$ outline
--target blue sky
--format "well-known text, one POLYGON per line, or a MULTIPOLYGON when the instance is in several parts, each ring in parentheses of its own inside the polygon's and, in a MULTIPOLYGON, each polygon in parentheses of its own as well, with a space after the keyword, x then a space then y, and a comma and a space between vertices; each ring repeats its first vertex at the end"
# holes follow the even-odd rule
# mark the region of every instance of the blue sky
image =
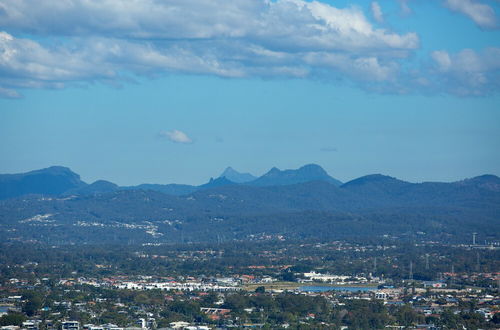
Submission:
POLYGON ((103 178, 122 185, 145 183, 204 183, 228 166, 260 176, 274 165, 285 170, 313 162, 322 165, 332 176, 345 181, 367 174, 381 173, 412 181, 452 181, 487 173, 500 175, 500 57, 499 2, 495 0, 344 1, 258 0, 211 1, 205 0, 155 0, 54 1, 0 0, 0 173, 14 173, 56 165, 68 166, 89 182, 103 178))

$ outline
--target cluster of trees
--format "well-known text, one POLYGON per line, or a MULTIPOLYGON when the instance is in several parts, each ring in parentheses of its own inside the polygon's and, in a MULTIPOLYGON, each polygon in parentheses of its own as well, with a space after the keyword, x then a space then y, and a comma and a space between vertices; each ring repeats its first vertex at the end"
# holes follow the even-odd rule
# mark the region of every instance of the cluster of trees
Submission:
POLYGON ((0 326, 7 326, 12 325, 17 326, 21 326, 24 321, 26 321, 27 317, 22 313, 21 313, 12 312, 7 314, 0 317, 0 326))
MULTIPOLYGON (((500 268, 500 250, 478 250, 445 246, 427 246, 391 240, 356 242, 318 243, 311 241, 280 242, 276 241, 259 243, 251 242, 230 242, 218 244, 192 244, 157 246, 125 246, 102 245, 88 246, 84 249, 78 246, 49 247, 35 244, 2 244, 0 250, 0 280, 7 281, 11 278, 29 279, 32 283, 38 278, 55 279, 74 276, 75 272, 80 276, 136 275, 181 276, 186 275, 225 276, 236 274, 251 274, 257 276, 272 276, 285 281, 295 281, 296 274, 318 269, 324 272, 348 275, 369 274, 395 280, 408 279, 411 262, 413 278, 417 280, 435 280, 443 273, 453 271, 458 272, 494 272, 500 268), (292 266, 284 270, 279 269, 284 265, 292 266), (257 268, 249 266, 265 266, 257 268)), ((467 283, 487 287, 496 284, 486 280, 467 283)))

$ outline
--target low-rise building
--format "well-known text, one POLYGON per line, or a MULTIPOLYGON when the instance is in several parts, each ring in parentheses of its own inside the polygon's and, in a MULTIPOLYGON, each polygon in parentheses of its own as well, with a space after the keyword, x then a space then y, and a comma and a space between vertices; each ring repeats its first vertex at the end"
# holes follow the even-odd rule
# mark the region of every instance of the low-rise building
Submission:
POLYGON ((61 329, 64 330, 79 330, 80 326, 79 322, 77 321, 63 321, 61 324, 61 329))

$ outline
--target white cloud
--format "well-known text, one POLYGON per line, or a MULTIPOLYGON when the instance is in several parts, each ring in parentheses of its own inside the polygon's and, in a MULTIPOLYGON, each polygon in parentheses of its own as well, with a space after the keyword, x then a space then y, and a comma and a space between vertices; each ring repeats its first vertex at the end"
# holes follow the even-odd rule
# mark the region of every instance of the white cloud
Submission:
POLYGON ((492 7, 488 5, 479 2, 475 0, 445 0, 445 4, 448 8, 452 10, 463 14, 467 16, 475 22, 479 27, 484 28, 497 28, 497 23, 495 13, 492 7))
POLYGON ((97 36, 111 38, 146 40, 150 42, 165 41, 193 41, 221 39, 229 40, 234 39, 260 45, 274 51, 295 48, 308 50, 312 47, 317 50, 335 49, 346 51, 365 49, 393 47, 407 49, 415 49, 418 45, 418 37, 413 33, 402 35, 379 29, 374 29, 364 15, 360 8, 352 7, 341 9, 316 1, 309 2, 301 0, 278 0, 274 1, 262 0, 168 0, 164 1, 148 0, 137 1, 123 0, 106 0, 98 1, 76 0, 57 1, 0 0, 4 14, 0 16, 0 26, 13 31, 33 33, 43 35, 76 36, 97 36))
POLYGON ((164 131, 160 132, 160 136, 166 137, 167 138, 171 141, 175 143, 188 144, 192 143, 193 141, 187 134, 179 130, 172 130, 170 131, 164 131))
POLYGON ((16 99, 17 98, 21 98, 21 96, 17 91, 10 89, 0 87, 0 97, 16 99))
POLYGON ((384 19, 381 7, 380 7, 379 3, 374 1, 374 2, 371 3, 371 6, 372 14, 375 20, 380 23, 384 21, 384 19))
POLYGON ((320 66, 331 69, 342 74, 342 76, 350 77, 359 80, 377 82, 389 81, 397 78, 399 66, 391 60, 383 64, 377 57, 359 57, 355 59, 349 57, 343 54, 311 53, 305 57, 305 62, 314 63, 320 66))
MULTIPOLYGON (((499 91, 498 47, 478 52, 466 50, 453 54, 443 51, 432 52, 430 68, 412 66, 402 62, 410 59, 419 45, 419 36, 415 33, 399 33, 374 26, 361 7, 338 8, 320 1, 288 0, 100 0, 31 1, 27 0, 0 0, 0 26, 10 33, 0 31, 0 97, 19 98, 22 88, 64 88, 69 85, 79 86, 96 82, 117 85, 139 76, 155 76, 175 73, 211 75, 230 78, 260 77, 267 78, 312 78, 352 84, 377 92, 405 93, 417 91, 444 92, 462 95, 481 95, 499 91)), ((491 7, 473 0, 442 0, 451 9, 471 17, 480 27, 495 27, 496 19, 491 7)), ((374 1, 370 4, 374 20, 381 22, 384 18, 379 3, 374 1)), ((409 13, 408 0, 398 0, 404 15, 409 13)), ((179 132, 192 142, 187 135, 179 131, 172 131, 162 134, 169 138, 179 132)))
POLYGON ((300 77, 330 76, 336 79, 341 76, 361 85, 371 78, 375 81, 395 79, 399 61, 409 56, 420 44, 416 33, 399 34, 386 29, 375 29, 359 7, 337 8, 319 1, 289 0, 164 0, 105 0, 99 1, 77 0, 53 1, 0 0, 0 25, 10 32, 0 33, 0 88, 13 91, 20 88, 62 88, 70 84, 78 84, 96 81, 115 84, 130 79, 134 75, 154 75, 174 73, 205 74, 226 77, 300 77), (29 39, 17 35, 35 35, 43 38, 29 39), (341 61, 345 67, 333 64, 331 58, 341 61), (347 66, 356 69, 349 73, 347 66), (317 54, 325 54, 324 59, 317 54))
POLYGON ((398 2, 400 6, 400 11, 401 15, 406 16, 412 14, 412 9, 409 7, 408 2, 410 0, 398 0, 398 2))
POLYGON ((431 53, 431 58, 435 61, 440 71, 448 71, 452 65, 450 56, 449 56, 448 52, 444 51, 435 51, 431 53))
POLYGON ((427 73, 430 78, 428 81, 429 87, 440 91, 444 91, 463 96, 469 96, 482 95, 498 91, 500 88, 500 81, 499 77, 500 67, 500 48, 487 48, 480 52, 477 52, 471 49, 465 49, 453 54, 451 54, 446 51, 436 51, 431 54, 434 64, 434 69, 427 73), (433 81, 432 85, 429 81, 433 81))

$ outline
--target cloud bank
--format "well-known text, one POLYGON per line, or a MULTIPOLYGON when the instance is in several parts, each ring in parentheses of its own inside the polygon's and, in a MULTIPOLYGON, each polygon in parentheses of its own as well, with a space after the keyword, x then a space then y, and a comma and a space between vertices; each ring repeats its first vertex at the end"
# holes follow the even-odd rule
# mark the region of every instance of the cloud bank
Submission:
MULTIPOLYGON (((369 90, 398 93, 427 87, 422 78, 409 73, 403 62, 411 57, 418 48, 420 41, 416 32, 400 33, 374 26, 359 7, 338 8, 319 1, 289 0, 164 0, 72 0, 58 1, 0 0, 0 27, 5 31, 0 33, 0 96, 17 98, 23 88, 63 88, 69 86, 98 82, 116 85, 139 76, 154 76, 168 74, 197 74, 233 78, 298 78, 319 79, 356 85, 369 90)), ((383 22, 383 14, 377 2, 372 2, 374 20, 383 22)), ((448 75, 445 71, 436 70, 434 74, 442 73, 448 75)), ((446 0, 452 4, 460 0, 446 0)))

